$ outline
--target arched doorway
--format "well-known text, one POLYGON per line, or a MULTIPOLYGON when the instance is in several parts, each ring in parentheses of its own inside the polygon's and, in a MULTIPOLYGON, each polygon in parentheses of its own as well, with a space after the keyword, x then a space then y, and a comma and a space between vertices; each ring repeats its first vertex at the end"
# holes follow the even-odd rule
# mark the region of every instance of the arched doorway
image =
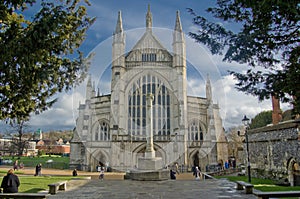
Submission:
POLYGON ((101 166, 105 166, 105 167, 109 166, 109 161, 108 156, 102 151, 98 150, 96 151, 92 154, 91 155, 91 162, 90 160, 91 166, 91 171, 96 171, 97 166, 100 164, 101 166))
POLYGON ((209 163, 208 155, 209 155, 206 151, 199 149, 195 149, 189 153, 189 167, 192 168, 192 172, 194 167, 197 166, 201 169, 199 170, 205 171, 207 166, 209 163))
POLYGON ((193 158, 193 165, 191 166, 195 167, 198 166, 199 168, 199 152, 198 151, 193 155, 192 160, 193 158))

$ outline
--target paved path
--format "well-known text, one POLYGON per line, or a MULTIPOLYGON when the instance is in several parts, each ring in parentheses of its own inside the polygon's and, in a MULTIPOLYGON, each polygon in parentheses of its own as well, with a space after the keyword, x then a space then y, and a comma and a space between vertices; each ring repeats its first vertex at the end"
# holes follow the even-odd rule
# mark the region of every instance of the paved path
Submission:
MULTIPOLYGON (((105 173, 105 178, 102 182, 98 178, 99 173, 95 172, 88 172, 78 171, 79 176, 89 176, 93 180, 72 180, 67 183, 67 191, 60 191, 55 195, 48 196, 49 199, 79 199, 83 198, 90 199, 155 199, 175 199, 179 198, 184 199, 220 199, 224 198, 229 199, 255 199, 256 197, 251 194, 245 194, 244 191, 237 191, 235 188, 235 183, 227 181, 226 179, 216 180, 195 181, 191 173, 184 173, 176 176, 178 180, 156 181, 142 181, 122 180, 124 174, 120 173, 105 173)), ((42 168, 42 175, 71 175, 72 170, 59 170, 42 168)), ((26 175, 34 175, 34 168, 26 168, 21 171, 26 175)), ((1 166, 0 169, 8 169, 12 167, 1 166)), ((48 190, 45 191, 47 194, 48 190)))
POLYGON ((68 191, 59 191, 56 195, 52 195, 46 198, 53 199, 74 199, 78 198, 95 199, 157 199, 175 199, 179 198, 186 199, 216 199, 220 198, 241 199, 252 199, 257 198, 251 194, 245 194, 244 191, 237 191, 235 188, 235 184, 225 179, 217 180, 207 180, 203 181, 189 180, 178 180, 156 181, 143 181, 121 180, 104 180, 103 181, 99 180, 73 180, 68 186, 68 191))

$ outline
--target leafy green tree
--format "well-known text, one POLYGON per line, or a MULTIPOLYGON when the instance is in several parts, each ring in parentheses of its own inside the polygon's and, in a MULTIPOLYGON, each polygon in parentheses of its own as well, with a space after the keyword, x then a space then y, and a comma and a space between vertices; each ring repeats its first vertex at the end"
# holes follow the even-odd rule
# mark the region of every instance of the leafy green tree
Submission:
POLYGON ((266 126, 267 125, 272 123, 272 112, 271 110, 269 111, 265 111, 261 112, 254 117, 251 121, 250 125, 250 129, 253 129, 266 126))
POLYGON ((240 91, 257 96, 261 100, 268 99, 273 94, 284 102, 289 102, 293 104, 295 113, 300 113, 300 57, 300 25, 299 21, 300 17, 300 8, 298 0, 258 0, 254 1, 244 0, 217 0, 216 6, 207 9, 207 12, 213 15, 217 19, 218 23, 210 22, 205 18, 196 14, 191 8, 189 11, 193 17, 194 24, 201 28, 195 33, 188 34, 197 41, 207 46, 213 54, 223 55, 223 61, 232 62, 245 63, 249 65, 249 68, 245 74, 232 71, 231 72, 238 81, 236 88, 240 91), (220 23, 228 24, 228 22, 232 25, 228 29, 220 23), (234 31, 234 27, 239 26, 239 31, 234 31))
POLYGON ((84 40, 87 29, 91 26, 95 19, 87 15, 86 5, 90 5, 88 1, 82 2, 79 0, 47 0, 37 1, 41 3, 39 6, 35 0, 5 0, 0 2, 0 92, 0 119, 3 120, 10 118, 12 122, 20 123, 29 119, 31 113, 40 113, 53 105, 58 99, 53 99, 55 94, 63 91, 67 91, 79 83, 85 78, 88 68, 88 59, 84 58, 83 53, 78 49, 84 40), (33 18, 27 19, 25 13, 35 9, 39 7, 33 18))
POLYGON ((292 111, 291 110, 287 110, 283 112, 282 115, 282 121, 286 121, 294 119, 293 118, 292 111))

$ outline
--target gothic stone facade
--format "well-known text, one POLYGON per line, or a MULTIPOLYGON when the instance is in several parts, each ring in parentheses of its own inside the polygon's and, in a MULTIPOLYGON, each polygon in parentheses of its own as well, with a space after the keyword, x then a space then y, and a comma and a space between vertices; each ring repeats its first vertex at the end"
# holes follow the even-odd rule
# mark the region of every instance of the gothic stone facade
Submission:
POLYGON ((125 53, 125 35, 123 31, 121 13, 119 12, 116 28, 113 35, 112 52, 112 66, 111 95, 97 96, 89 78, 86 90, 86 102, 79 105, 79 115, 71 144, 70 167, 90 171, 94 171, 99 162, 111 167, 116 170, 126 170, 137 166, 138 158, 144 156, 146 144, 146 126, 151 124, 146 124, 146 95, 151 92, 154 97, 152 109, 153 121, 154 148, 157 157, 162 157, 163 162, 162 167, 176 163, 190 167, 197 165, 204 169, 207 164, 217 163, 220 159, 227 160, 227 151, 218 144, 219 138, 225 138, 219 111, 218 105, 213 103, 210 81, 207 77, 206 88, 206 98, 187 96, 185 40, 180 19, 179 12, 177 12, 173 37, 173 53, 168 52, 157 39, 152 31, 152 15, 149 7, 146 17, 146 29, 144 34, 129 53, 125 53))

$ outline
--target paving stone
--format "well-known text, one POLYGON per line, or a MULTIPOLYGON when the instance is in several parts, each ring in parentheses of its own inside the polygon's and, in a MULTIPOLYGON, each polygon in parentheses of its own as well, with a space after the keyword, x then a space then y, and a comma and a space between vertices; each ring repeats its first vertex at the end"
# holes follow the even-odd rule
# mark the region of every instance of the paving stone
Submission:
POLYGON ((234 188, 236 184, 223 179, 221 180, 207 180, 203 181, 187 180, 178 180, 156 181, 143 181, 121 180, 105 180, 101 181, 97 180, 92 180, 86 181, 86 184, 77 186, 78 180, 69 184, 70 189, 66 191, 59 191, 56 195, 52 195, 47 198, 51 199, 61 199, 59 198, 70 199, 82 198, 97 199, 107 198, 116 199, 164 199, 174 199, 178 198, 191 199, 197 198, 210 199, 226 198, 247 199, 252 199, 257 198, 251 194, 245 194, 244 191, 238 191, 234 188))

